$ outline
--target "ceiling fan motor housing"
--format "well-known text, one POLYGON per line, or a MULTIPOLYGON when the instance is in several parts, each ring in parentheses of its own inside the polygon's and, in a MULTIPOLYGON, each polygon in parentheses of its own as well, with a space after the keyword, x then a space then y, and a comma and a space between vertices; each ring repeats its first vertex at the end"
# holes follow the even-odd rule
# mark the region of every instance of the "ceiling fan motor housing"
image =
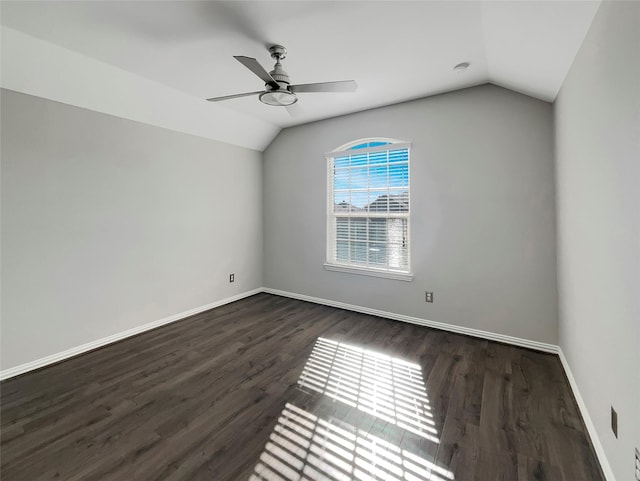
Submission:
MULTIPOLYGON (((275 67, 270 73, 271 77, 280 85, 280 88, 286 89, 290 83, 289 77, 286 71, 283 70, 281 66, 278 61, 275 67)), ((267 89, 269 86, 267 83, 267 89)))
POLYGON ((297 102, 297 96, 287 89, 290 84, 290 80, 288 74, 282 67, 280 61, 286 57, 286 48, 280 45, 274 45, 269 48, 272 57, 276 60, 274 68, 269 74, 277 83, 280 88, 277 89, 269 83, 265 84, 267 90, 259 96, 260 101, 268 105, 279 106, 287 106, 297 102))
MULTIPOLYGON (((287 56, 287 49, 280 45, 272 45, 269 49, 271 56, 276 62, 272 71, 268 73, 279 84, 281 89, 286 89, 292 81, 289 79, 289 75, 282 67, 280 60, 284 60, 287 56)), ((266 88, 269 88, 268 84, 266 88)))
MULTIPOLYGON (((280 61, 286 58, 287 52, 286 48, 280 45, 272 45, 269 49, 272 58, 276 60, 274 68, 270 73, 271 77, 280 85, 280 89, 286 89, 290 83, 290 79, 288 74, 282 67, 280 61)), ((266 86, 269 88, 269 85, 266 86)))

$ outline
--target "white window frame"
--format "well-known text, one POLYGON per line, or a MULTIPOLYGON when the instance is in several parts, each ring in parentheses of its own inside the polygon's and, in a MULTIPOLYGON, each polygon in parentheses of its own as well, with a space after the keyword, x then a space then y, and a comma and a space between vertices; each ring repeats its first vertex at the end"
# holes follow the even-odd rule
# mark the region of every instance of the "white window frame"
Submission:
POLYGON ((326 270, 408 281, 413 281, 411 270, 411 206, 410 191, 411 177, 410 170, 411 142, 379 137, 355 140, 341 146, 325 155, 327 163, 327 194, 326 261, 323 266, 326 270), (369 212, 357 215, 350 214, 350 216, 367 218, 378 217, 396 217, 405 218, 407 223, 407 271, 390 268, 339 262, 336 258, 336 217, 344 217, 344 213, 335 213, 334 208, 334 159, 338 157, 357 154, 362 154, 401 149, 408 149, 409 184, 407 188, 409 199, 409 211, 388 213, 382 214, 369 212), (373 147, 361 148, 352 150, 353 147, 364 143, 372 143, 375 142, 388 142, 387 144, 373 147))

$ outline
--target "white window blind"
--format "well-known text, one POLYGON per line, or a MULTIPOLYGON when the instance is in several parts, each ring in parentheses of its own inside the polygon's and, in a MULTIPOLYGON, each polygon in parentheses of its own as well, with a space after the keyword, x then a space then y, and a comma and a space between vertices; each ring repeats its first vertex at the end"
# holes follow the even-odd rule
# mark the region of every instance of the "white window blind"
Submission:
POLYGON ((327 154, 328 168, 328 186, 327 267, 350 267, 370 273, 389 273, 410 274, 409 226, 410 222, 409 179, 409 164, 410 144, 386 139, 368 139, 355 142, 350 146, 339 151, 327 154))

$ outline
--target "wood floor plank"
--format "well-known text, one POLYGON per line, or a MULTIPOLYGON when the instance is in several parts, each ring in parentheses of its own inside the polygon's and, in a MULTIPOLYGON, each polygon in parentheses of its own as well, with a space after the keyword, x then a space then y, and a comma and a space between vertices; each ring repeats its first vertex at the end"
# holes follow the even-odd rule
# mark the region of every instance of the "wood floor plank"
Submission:
POLYGON ((367 315, 267 294, 259 294, 144 333, 0 384, 0 475, 4 481, 46 481, 195 480, 238 481, 301 477, 314 481, 364 478, 404 481, 411 479, 440 479, 460 481, 604 481, 574 398, 557 356, 367 315))

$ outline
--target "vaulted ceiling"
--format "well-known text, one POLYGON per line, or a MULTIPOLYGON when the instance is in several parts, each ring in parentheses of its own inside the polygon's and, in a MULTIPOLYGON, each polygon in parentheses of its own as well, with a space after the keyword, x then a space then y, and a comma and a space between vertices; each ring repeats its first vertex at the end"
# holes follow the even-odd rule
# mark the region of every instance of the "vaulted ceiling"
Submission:
POLYGON ((169 1, 44 1, 3 1, 1 6, 2 38, 2 87, 143 122, 262 150, 281 128, 486 83, 493 83, 547 101, 553 101, 599 6, 599 1, 511 1, 284 1, 175 2, 169 1), (274 66, 266 47, 276 43, 284 45, 289 53, 283 64, 295 84, 350 79, 359 84, 356 93, 301 93, 293 116, 284 108, 264 105, 254 96, 217 103, 205 102, 204 98, 261 90, 263 83, 232 57, 242 55, 256 58, 268 71, 274 66), (455 72, 454 65, 467 61, 471 65, 465 72, 455 72))

